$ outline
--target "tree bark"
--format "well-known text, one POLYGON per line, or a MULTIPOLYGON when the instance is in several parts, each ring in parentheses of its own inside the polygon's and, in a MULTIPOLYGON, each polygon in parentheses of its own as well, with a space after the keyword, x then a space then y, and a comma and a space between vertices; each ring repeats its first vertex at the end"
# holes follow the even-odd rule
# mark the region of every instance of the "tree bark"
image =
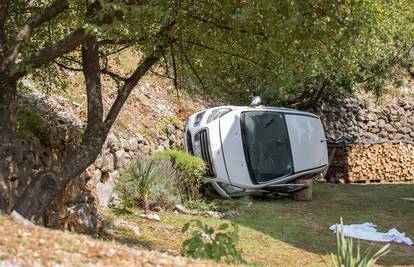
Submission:
MULTIPOLYGON (((13 165, 13 154, 15 147, 15 134, 16 124, 17 102, 17 83, 10 79, 6 72, 0 72, 0 144, 0 202, 10 202, 13 198, 10 194, 10 183, 11 179, 10 166, 13 165)), ((0 203, 0 207, 3 209, 9 205, 9 203, 0 203)))

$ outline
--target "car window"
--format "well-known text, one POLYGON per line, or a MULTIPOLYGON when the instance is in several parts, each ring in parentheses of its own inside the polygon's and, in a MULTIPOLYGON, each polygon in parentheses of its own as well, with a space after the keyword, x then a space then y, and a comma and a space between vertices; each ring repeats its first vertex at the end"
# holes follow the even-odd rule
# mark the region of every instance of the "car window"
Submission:
POLYGON ((288 133, 284 116, 282 113, 262 111, 251 111, 242 113, 242 127, 244 147, 245 154, 251 176, 254 182, 261 183, 276 179, 293 173, 293 164, 288 133))

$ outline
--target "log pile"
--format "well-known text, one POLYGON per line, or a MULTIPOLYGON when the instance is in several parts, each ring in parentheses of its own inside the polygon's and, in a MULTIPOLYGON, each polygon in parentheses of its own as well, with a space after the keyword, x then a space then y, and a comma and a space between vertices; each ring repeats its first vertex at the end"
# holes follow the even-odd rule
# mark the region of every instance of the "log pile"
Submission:
MULTIPOLYGON (((334 157, 327 175, 328 180, 335 182, 341 181, 349 183, 391 182, 405 182, 414 180, 414 144, 408 144, 402 143, 398 144, 386 143, 381 144, 352 144, 341 146, 337 146, 334 157)), ((330 151, 333 150, 331 146, 330 151)))

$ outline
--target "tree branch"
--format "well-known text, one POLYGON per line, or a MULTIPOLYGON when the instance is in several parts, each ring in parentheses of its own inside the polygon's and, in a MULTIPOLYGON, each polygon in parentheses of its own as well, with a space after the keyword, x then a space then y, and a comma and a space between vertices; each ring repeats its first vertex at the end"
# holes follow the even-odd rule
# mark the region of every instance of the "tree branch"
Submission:
POLYGON ((108 132, 112 126, 116 118, 125 102, 132 91, 139 81, 152 66, 157 62, 159 58, 159 54, 162 49, 163 48, 159 48, 144 60, 136 69, 132 75, 127 79, 121 89, 119 90, 118 95, 109 111, 105 120, 105 130, 108 132))
POLYGON ((196 70, 188 57, 185 52, 181 44, 178 44, 179 48, 185 59, 190 68, 195 75, 203 89, 204 91, 206 88, 204 84, 204 83, 196 70))
POLYGON ((103 107, 102 103, 101 82, 100 72, 99 55, 99 47, 97 44, 95 37, 89 37, 85 42, 82 47, 83 75, 84 73, 86 87, 87 91, 87 101, 88 111, 87 126, 85 132, 85 138, 83 141, 88 138, 95 133, 101 132, 103 129, 103 107))
POLYGON ((43 11, 33 15, 21 28, 17 34, 12 44, 5 54, 1 67, 2 70, 5 70, 9 65, 14 63, 22 48, 29 38, 30 38, 32 31, 43 23, 51 19, 70 7, 66 0, 56 0, 52 5, 45 9, 43 11))
POLYGON ((266 34, 265 34, 262 32, 250 32, 246 30, 242 29, 238 29, 231 27, 227 25, 222 24, 212 20, 211 18, 208 19, 195 16, 196 15, 189 15, 190 18, 200 22, 214 26, 214 27, 228 31, 245 34, 250 34, 254 36, 258 36, 263 38, 267 38, 266 34))
POLYGON ((170 22, 160 29, 156 37, 158 38, 162 38, 165 40, 160 40, 160 44, 155 48, 154 52, 150 55, 137 67, 132 75, 125 81, 123 85, 118 92, 117 98, 116 98, 107 115, 104 122, 105 126, 105 131, 108 132, 112 126, 115 120, 128 97, 141 78, 147 73, 152 66, 156 64, 163 52, 169 43, 167 41, 171 40, 166 36, 175 24, 174 20, 173 22, 170 22))
POLYGON ((122 76, 113 72, 106 68, 105 68, 101 70, 102 73, 107 75, 109 76, 118 83, 119 82, 123 81, 125 82, 128 78, 122 76))
POLYGON ((12 80, 17 80, 27 74, 29 68, 37 68, 49 62, 62 55, 74 50, 78 46, 85 41, 88 35, 84 29, 78 29, 73 32, 64 38, 34 53, 33 53, 31 57, 15 65, 17 70, 11 75, 12 80))
POLYGON ((247 57, 242 55, 215 48, 202 44, 189 40, 182 40, 185 42, 192 45, 200 47, 205 49, 223 54, 225 54, 233 57, 237 57, 245 60, 257 65, 261 66, 258 62, 247 57))
POLYGON ((6 49, 6 45, 7 41, 5 31, 5 24, 6 20, 8 17, 8 0, 0 0, 0 54, 0 60, 2 57, 3 53, 6 49))

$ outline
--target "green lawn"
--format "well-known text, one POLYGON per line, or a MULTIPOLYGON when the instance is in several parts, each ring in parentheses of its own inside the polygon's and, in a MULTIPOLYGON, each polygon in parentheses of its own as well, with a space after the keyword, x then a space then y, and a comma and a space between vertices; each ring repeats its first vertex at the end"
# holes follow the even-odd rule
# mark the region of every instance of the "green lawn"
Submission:
MULTIPOLYGON (((321 184, 314 185, 313 202, 299 202, 288 199, 267 200, 259 199, 245 199, 233 201, 239 205, 237 209, 240 215, 230 221, 210 218, 199 217, 202 221, 211 225, 218 225, 225 221, 240 224, 240 247, 243 251, 243 256, 249 263, 267 266, 332 266, 331 262, 330 253, 335 251, 336 246, 335 235, 327 228, 342 218, 346 224, 356 223, 371 222, 378 225, 379 230, 385 231, 393 227, 404 232, 414 240, 414 202, 402 200, 401 197, 414 197, 414 184, 356 185, 336 185, 321 184), (245 205, 250 201, 252 205, 245 205)), ((196 217, 169 212, 161 213, 161 222, 149 222, 135 215, 136 211, 129 211, 112 211, 106 215, 110 217, 120 217, 126 220, 137 222, 140 226, 142 234, 138 237, 120 229, 115 236, 105 236, 108 238, 157 250, 166 251, 172 254, 178 254, 181 243, 187 236, 182 234, 180 230, 183 224, 196 217)), ((414 265, 414 246, 391 244, 391 253, 379 261, 379 265, 414 265)), ((383 244, 371 242, 361 242, 362 249, 369 247, 378 250, 383 244)))

